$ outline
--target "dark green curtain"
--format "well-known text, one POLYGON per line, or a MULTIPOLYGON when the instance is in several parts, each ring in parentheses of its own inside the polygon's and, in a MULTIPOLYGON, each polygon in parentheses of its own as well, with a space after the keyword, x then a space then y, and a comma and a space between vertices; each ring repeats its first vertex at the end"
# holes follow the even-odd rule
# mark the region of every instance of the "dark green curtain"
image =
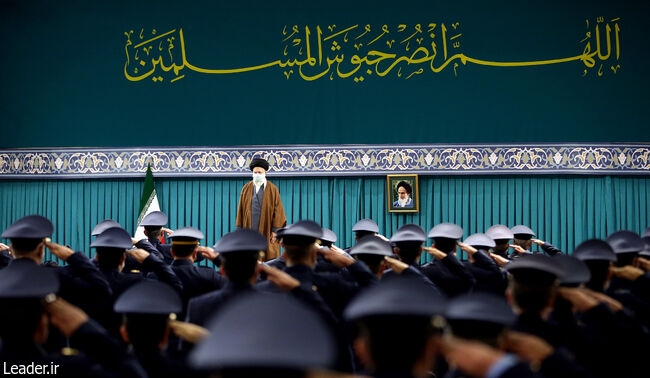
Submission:
MULTIPOLYGON (((373 218, 379 225, 380 231, 388 237, 404 223, 417 223, 427 230, 441 222, 453 222, 462 226, 466 236, 476 232, 483 232, 492 224, 500 223, 508 225, 527 224, 543 239, 570 253, 577 244, 589 238, 604 238, 613 231, 623 229, 641 232, 650 224, 650 177, 641 176, 420 176, 420 212, 413 214, 387 213, 386 177, 369 177, 275 178, 270 175, 269 179, 279 186, 289 224, 301 219, 312 219, 333 230, 339 237, 338 246, 345 247, 353 245, 352 225, 361 218, 373 218)), ((31 214, 41 214, 51 219, 55 226, 54 241, 91 254, 90 233, 95 224, 106 218, 114 219, 130 232, 134 231, 143 180, 120 180, 0 181, 0 229, 4 229, 18 218, 31 214)), ((241 187, 249 179, 180 179, 158 178, 155 182, 161 209, 169 215, 169 227, 173 229, 185 226, 197 227, 207 235, 203 245, 212 245, 225 233, 234 229, 238 198, 241 187)))

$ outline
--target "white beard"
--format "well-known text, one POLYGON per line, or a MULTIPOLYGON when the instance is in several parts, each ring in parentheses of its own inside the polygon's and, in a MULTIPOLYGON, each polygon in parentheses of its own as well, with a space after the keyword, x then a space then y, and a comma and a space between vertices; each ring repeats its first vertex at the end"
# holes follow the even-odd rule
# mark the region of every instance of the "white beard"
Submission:
POLYGON ((405 207, 408 202, 409 202, 410 198, 408 197, 407 196, 404 200, 400 199, 398 199, 398 203, 400 207, 405 207))

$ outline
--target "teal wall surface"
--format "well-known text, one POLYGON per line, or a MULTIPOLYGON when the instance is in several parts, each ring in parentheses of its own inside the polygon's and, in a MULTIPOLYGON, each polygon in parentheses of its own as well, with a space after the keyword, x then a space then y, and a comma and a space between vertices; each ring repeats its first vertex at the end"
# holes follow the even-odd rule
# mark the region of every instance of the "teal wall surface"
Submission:
MULTIPOLYGON (((333 230, 339 237, 337 245, 344 247, 353 245, 352 225, 361 218, 372 218, 378 223, 380 232, 388 237, 404 223, 417 223, 427 230, 442 222, 453 222, 462 226, 466 237, 475 232, 484 232, 490 225, 500 223, 508 225, 527 224, 542 238, 570 253, 582 241, 592 238, 602 238, 619 229, 627 229, 641 233, 650 223, 650 177, 598 176, 527 176, 481 177, 420 176, 420 213, 411 214, 387 213, 386 178, 268 178, 279 187, 289 224, 301 219, 312 219, 333 230)), ((91 231, 95 224, 106 218, 114 219, 130 232, 134 232, 143 180, 10 181, 0 181, 0 229, 4 229, 20 217, 31 214, 41 214, 51 219, 56 227, 52 240, 92 254, 89 248, 91 231)), ((185 226, 197 227, 205 233, 207 239, 201 244, 211 246, 224 234, 234 229, 238 198, 245 179, 156 179, 156 186, 161 208, 169 215, 169 227, 173 229, 185 226)))
POLYGON ((560 142, 627 142, 650 141, 649 71, 647 65, 650 52, 650 2, 601 0, 551 1, 458 0, 401 2, 381 0, 341 1, 266 0, 222 1, 158 1, 0 0, 0 147, 141 146, 217 146, 305 144, 560 142), (493 65, 485 62, 540 62, 574 57, 569 62, 518 67, 493 65), (203 73, 200 69, 240 69, 279 61, 285 63, 240 73, 203 73), (372 51, 396 56, 375 64, 352 64, 352 58, 377 59, 372 51), (309 39, 314 64, 305 63, 309 39), (418 25, 422 33, 405 42, 418 25), (317 28, 321 27, 321 48, 317 49, 317 28), (392 61, 402 60, 382 78, 392 61), (416 45, 428 50, 412 56, 416 45), (181 58, 181 28, 186 59, 181 58), (323 76, 314 80, 301 79, 300 69, 306 77, 323 76), (368 24, 371 31, 357 40, 368 24), (346 34, 333 35, 357 25, 346 34), (145 41, 172 32, 150 43, 145 41), (299 33, 289 37, 295 25, 299 33), (343 61, 327 65, 327 59, 343 61))

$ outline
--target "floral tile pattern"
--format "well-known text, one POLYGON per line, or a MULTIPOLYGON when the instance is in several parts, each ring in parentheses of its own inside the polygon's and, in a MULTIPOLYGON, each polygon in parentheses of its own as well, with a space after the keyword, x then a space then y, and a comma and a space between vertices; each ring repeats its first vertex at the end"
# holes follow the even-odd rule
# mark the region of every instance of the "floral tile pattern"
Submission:
POLYGON ((383 175, 396 172, 429 175, 474 174, 601 174, 650 175, 650 144, 520 144, 516 145, 496 144, 483 145, 463 144, 456 145, 448 144, 408 145, 326 145, 218 147, 57 148, 13 149, 0 150, 0 178, 33 178, 37 179, 60 178, 142 177, 149 163, 157 177, 233 177, 250 175, 248 164, 253 157, 264 156, 270 163, 272 176, 292 176, 315 175, 327 176, 346 175, 383 175))

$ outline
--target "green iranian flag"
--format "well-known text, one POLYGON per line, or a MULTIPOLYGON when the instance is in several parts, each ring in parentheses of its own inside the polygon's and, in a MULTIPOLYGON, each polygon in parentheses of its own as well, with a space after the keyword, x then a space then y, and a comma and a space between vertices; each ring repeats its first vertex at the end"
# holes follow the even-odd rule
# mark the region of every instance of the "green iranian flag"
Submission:
POLYGON ((140 226, 142 219, 151 212, 160 210, 154 183, 153 174, 149 163, 146 173, 142 196, 140 202, 139 213, 137 221, 137 229, 134 237, 137 241, 146 238, 144 234, 144 228, 140 226))

